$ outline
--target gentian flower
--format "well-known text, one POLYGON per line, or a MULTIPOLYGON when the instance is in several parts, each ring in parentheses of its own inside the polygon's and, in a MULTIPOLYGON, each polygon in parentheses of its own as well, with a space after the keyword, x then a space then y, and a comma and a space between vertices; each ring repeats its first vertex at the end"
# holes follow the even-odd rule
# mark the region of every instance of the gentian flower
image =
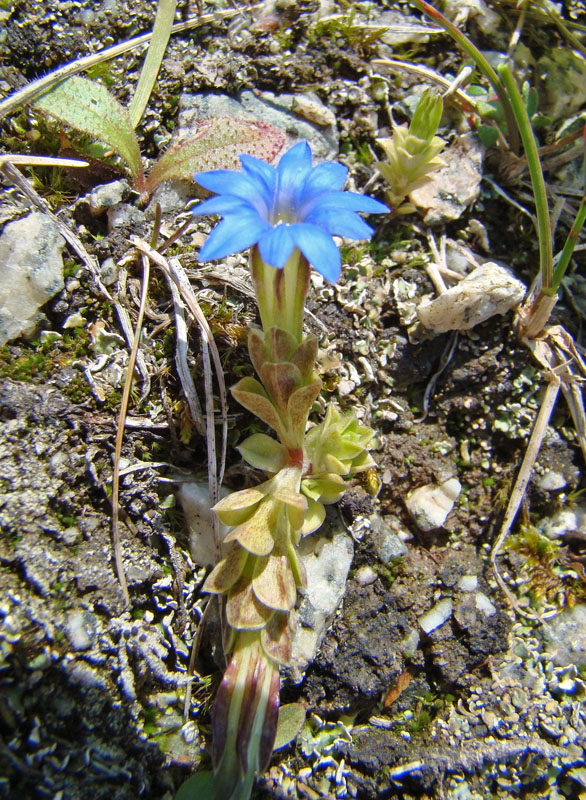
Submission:
POLYGON ((195 174, 195 179, 200 185, 217 195, 199 204, 193 211, 194 215, 217 214, 224 218, 212 232, 199 253, 201 260, 216 260, 256 245, 265 264, 282 269, 295 249, 299 249, 308 262, 330 282, 337 281, 341 268, 340 252, 332 239, 333 235, 356 239, 370 238, 374 230, 356 213, 384 213, 390 211, 385 205, 367 196, 341 190, 347 178, 347 167, 335 162, 325 162, 313 167, 311 149, 305 140, 291 147, 274 167, 249 155, 240 155, 243 171, 217 170, 195 174))

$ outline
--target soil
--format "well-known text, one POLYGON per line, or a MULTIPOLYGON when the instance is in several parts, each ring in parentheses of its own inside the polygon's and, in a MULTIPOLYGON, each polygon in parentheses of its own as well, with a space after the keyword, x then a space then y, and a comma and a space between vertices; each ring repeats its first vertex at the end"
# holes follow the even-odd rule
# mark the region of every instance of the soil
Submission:
MULTIPOLYGON (((253 797, 461 798, 576 797, 585 789, 584 665, 556 661, 548 624, 520 617, 511 610, 492 573, 489 556, 535 418, 544 381, 528 350, 515 337, 512 312, 459 334, 451 357, 426 396, 452 335, 421 334, 407 320, 397 281, 408 283, 418 298, 435 290, 424 269, 429 253, 426 227, 416 214, 380 224, 372 245, 349 244, 340 285, 312 287, 307 325, 321 340, 325 399, 356 410, 375 429, 378 478, 357 478, 339 508, 356 547, 344 600, 302 682, 283 679, 282 701, 306 704, 308 723, 298 740, 274 754, 270 769, 258 782, 253 797), (405 506, 410 491, 456 477, 462 491, 442 527, 423 530, 405 506), (386 520, 408 548, 404 557, 384 562, 370 529, 375 516, 386 520), (447 598, 453 605, 445 622, 425 633, 420 619, 447 598), (365 565, 377 573, 366 585, 360 578, 365 565), (472 575, 478 595, 459 588, 472 575)), ((206 570, 191 561, 189 535, 174 493, 186 476, 207 480, 206 442, 193 423, 174 367, 175 337, 170 293, 159 273, 152 276, 142 342, 144 371, 135 382, 122 451, 121 553, 131 601, 129 609, 116 576, 111 529, 111 473, 127 350, 117 312, 78 256, 65 250, 66 287, 43 308, 45 330, 59 332, 61 339, 17 338, 0 351, 0 797, 127 800, 172 797, 192 772, 210 764, 210 711, 222 661, 214 619, 202 629, 188 720, 182 715, 192 646, 199 634, 206 596, 200 591, 206 570), (90 386, 86 369, 96 363, 99 330, 119 336, 90 386), (80 311, 85 322, 71 332, 62 324, 80 311)), ((376 138, 390 133, 385 107, 375 99, 370 62, 391 49, 364 27, 366 8, 331 5, 343 21, 316 30, 317 1, 246 9, 236 17, 172 36, 155 91, 138 130, 144 157, 151 162, 171 136, 181 92, 238 95, 244 90, 299 95, 311 90, 336 115, 341 160, 349 166, 353 189, 384 198, 385 185, 372 166, 376 138)), ((524 534, 563 508, 570 508, 584 488, 583 460, 569 413, 559 401, 501 570, 518 601, 546 613, 584 604, 584 532, 548 549, 524 534), (563 477, 558 489, 539 479, 549 472, 563 477)), ((45 71, 151 28, 156 2, 39 2, 13 1, 0 38, 0 94, 5 96, 45 71)), ((124 168, 113 161, 76 183, 74 176, 37 171, 33 184, 101 265, 110 258, 129 272, 107 287, 135 323, 140 302, 141 263, 129 236, 151 239, 153 221, 129 192, 131 209, 117 228, 87 210, 90 185, 110 182, 124 168)), ((174 245, 216 336, 228 386, 251 371, 245 347, 247 327, 256 315, 249 294, 200 268, 196 252, 209 223, 196 220, 174 245)), ((540 256, 531 223, 485 182, 474 204, 434 231, 484 254, 475 237, 479 221, 487 231, 491 259, 505 262, 529 285, 540 256)), ((1 122, 3 151, 58 152, 60 127, 29 108, 1 122)), ((257 423, 230 399, 227 486, 235 490, 254 481, 234 447, 257 423)), ((463 61, 454 45, 430 40, 397 45, 393 52, 454 75, 463 61)), ((504 14, 488 33, 472 15, 465 28, 484 49, 504 51, 517 16, 510 2, 488 4, 504 14)), ((99 75, 121 102, 128 102, 143 59, 134 51, 110 63, 99 75)), ((577 276, 563 294, 553 317, 581 344, 583 308, 577 276)), ((417 86, 413 78, 396 74, 385 83, 399 123, 417 86)), ((551 23, 545 36, 528 23, 522 39, 536 59, 562 39, 551 23)), ((27 201, 4 181, 3 221, 28 212, 27 201)), ((194 326, 189 333, 190 363, 197 388, 204 384, 199 334, 194 326)), ((413 15, 407 3, 373 2, 368 12, 372 23, 389 10, 413 15)), ((178 206, 163 214, 162 231, 171 232, 190 216, 178 206)), ((452 137, 468 123, 454 108, 442 135, 452 137)), ((586 23, 581 4, 563 3, 564 19, 586 23)), ((524 184, 505 187, 521 204, 530 204, 524 184)), ((234 274, 246 277, 244 257, 228 260, 234 274)), ((497 176, 499 163, 492 150, 485 168, 497 176)), ((543 131, 543 144, 553 138, 560 121, 543 131)), ((561 248, 567 227, 562 216, 557 244, 561 248)), ((197 10, 180 1, 183 19, 197 10)), ((577 274, 584 269, 584 252, 577 252, 577 274)), ((68 145, 85 145, 68 130, 68 145)))

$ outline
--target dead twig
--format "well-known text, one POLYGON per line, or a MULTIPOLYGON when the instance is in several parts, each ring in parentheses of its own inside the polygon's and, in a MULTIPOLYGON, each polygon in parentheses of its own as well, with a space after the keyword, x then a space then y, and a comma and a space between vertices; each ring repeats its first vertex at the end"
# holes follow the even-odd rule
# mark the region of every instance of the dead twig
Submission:
POLYGON ((147 298, 150 273, 150 261, 144 255, 142 259, 143 269, 141 304, 134 334, 134 339, 128 362, 126 378, 121 401, 114 456, 114 465, 112 481, 112 532, 114 555, 117 576, 120 583, 126 604, 130 607, 130 600, 127 583, 121 556, 119 528, 119 485, 120 469, 119 464, 124 433, 124 425, 130 394, 140 338, 147 298))

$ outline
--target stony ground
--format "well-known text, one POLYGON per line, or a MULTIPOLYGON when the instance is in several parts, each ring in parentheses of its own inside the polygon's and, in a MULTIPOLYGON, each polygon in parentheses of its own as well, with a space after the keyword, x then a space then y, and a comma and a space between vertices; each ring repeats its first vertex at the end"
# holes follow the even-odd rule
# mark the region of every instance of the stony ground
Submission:
MULTIPOLYGON (((321 561, 319 584, 341 594, 350 562, 344 598, 311 665, 301 659, 283 679, 282 702, 299 701, 307 706, 308 722, 295 743, 276 753, 254 796, 396 798, 577 797, 586 790, 584 680, 586 664, 583 463, 569 413, 560 400, 540 455, 513 543, 502 560, 503 573, 522 607, 540 609, 541 623, 511 613, 489 567, 490 550, 539 405, 543 377, 513 332, 511 312, 462 333, 433 335, 414 326, 416 304, 434 288, 426 273, 430 232, 471 248, 476 258, 501 259, 529 284, 539 257, 531 222, 480 176, 506 183, 500 160, 477 144, 457 169, 469 169, 460 197, 438 197, 426 215, 399 217, 380 225, 372 244, 344 247, 345 271, 337 287, 314 280, 308 325, 320 338, 326 399, 355 410, 376 429, 377 474, 356 482, 321 532, 305 544, 307 560, 321 561), (445 521, 435 526, 413 510, 409 494, 423 486, 452 488, 445 521)), ((74 251, 63 249, 63 282, 42 311, 41 328, 0 348, 0 798, 170 798, 198 765, 209 765, 210 706, 221 673, 214 609, 201 630, 203 577, 176 493, 188 481, 207 481, 206 444, 193 423, 175 371, 175 335, 169 290, 158 272, 151 278, 141 354, 122 451, 121 547, 132 607, 127 608, 115 573, 111 532, 110 483, 118 413, 129 350, 117 307, 125 308, 132 326, 140 303, 141 265, 128 237, 151 238, 155 202, 140 209, 120 167, 96 163, 82 177, 37 169, 33 185, 99 264, 102 289, 74 251), (183 715, 192 646, 201 629, 189 715, 183 715)), ((172 37, 157 86, 139 130, 144 157, 152 161, 175 132, 203 116, 246 116, 273 123, 292 139, 306 136, 319 157, 338 157, 350 167, 351 188, 383 198, 385 189, 372 165, 378 136, 389 135, 388 101, 402 122, 419 88, 413 77, 371 73, 375 57, 403 56, 454 76, 463 60, 447 40, 423 36, 407 3, 346 7, 281 3, 172 37), (339 17, 318 26, 318 15, 339 17)), ((2 8, 0 92, 5 96, 40 73, 150 28, 156 3, 36 3, 18 0, 2 8)), ((184 233, 172 250, 188 272, 218 342, 228 386, 248 371, 244 332, 254 317, 243 256, 214 269, 199 267, 196 253, 210 222, 199 221, 184 233)), ((1 133, 4 152, 58 152, 59 148, 88 145, 29 109, 4 120, 1 133)), ((513 3, 494 3, 488 16, 470 14, 466 29, 486 50, 505 51, 517 17, 513 3)), ((231 401, 226 486, 238 489, 254 480, 233 448, 256 423, 231 401)), ((553 320, 564 324, 580 345, 584 307, 583 252, 553 320)), ((130 53, 95 72, 123 102, 128 101, 141 64, 141 54, 130 53)), ((557 38, 555 27, 529 17, 521 39, 532 78, 557 38)), ((158 189, 166 236, 189 218, 184 206, 194 187, 175 185, 158 189)), ((28 214, 29 202, 5 180, 0 206, 3 226, 28 214)), ((580 158, 548 176, 573 204, 580 179, 580 158)), ((543 81, 544 112, 553 117, 544 142, 563 126, 555 91, 543 81)), ((466 118, 450 105, 440 132, 450 142, 467 130, 466 118)), ((199 334, 191 329, 189 362, 199 388, 203 383, 199 334)), ((585 108, 578 82, 565 110, 572 118, 585 108)), ((505 188, 519 203, 530 204, 526 184, 508 183, 505 188)), ((304 630, 311 632, 313 608, 305 600, 298 611, 304 630)), ((586 24, 583 9, 565 3, 565 18, 586 24)), ((179 3, 184 19, 197 10, 179 3)))

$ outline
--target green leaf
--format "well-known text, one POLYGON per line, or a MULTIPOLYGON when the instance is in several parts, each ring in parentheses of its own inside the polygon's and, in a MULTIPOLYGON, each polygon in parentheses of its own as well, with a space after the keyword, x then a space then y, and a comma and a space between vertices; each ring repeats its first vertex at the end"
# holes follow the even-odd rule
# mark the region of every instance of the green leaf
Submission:
POLYGON ((78 76, 72 76, 35 100, 33 105, 40 110, 81 131, 105 143, 127 162, 135 185, 141 190, 143 175, 139 144, 127 111, 102 85, 78 76))
POLYGON ((248 464, 257 469, 263 470, 270 473, 276 473, 285 465, 287 457, 285 448, 277 441, 266 434, 258 433, 248 437, 237 449, 248 464))
POLYGON ((283 748, 296 738, 303 727, 305 721, 306 711, 305 707, 300 703, 291 703, 280 707, 279 713, 277 730, 273 749, 276 750, 283 748))
POLYGON ((477 131, 478 137, 482 143, 487 147, 491 147, 495 145, 498 140, 498 130, 494 127, 485 125, 481 125, 477 131))
POLYGON ((281 149, 285 140, 284 134, 278 129, 267 123, 247 120, 218 117, 202 121, 194 134, 179 139, 170 145, 154 166, 145 183, 145 191, 150 194, 161 182, 172 178, 193 181, 194 173, 212 169, 240 169, 239 155, 248 154, 265 161, 271 161, 281 149))
POLYGON ((175 800, 215 800, 213 776, 212 772, 204 771, 192 776, 186 781, 182 785, 175 796, 175 800))

